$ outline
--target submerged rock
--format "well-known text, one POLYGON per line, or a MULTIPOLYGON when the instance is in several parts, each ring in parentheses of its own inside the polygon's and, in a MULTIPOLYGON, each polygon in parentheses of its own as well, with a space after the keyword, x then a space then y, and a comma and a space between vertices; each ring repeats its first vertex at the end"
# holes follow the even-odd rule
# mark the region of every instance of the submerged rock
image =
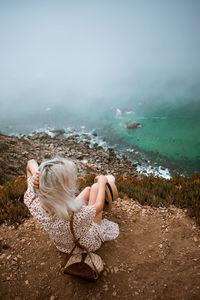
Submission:
POLYGON ((142 126, 141 125, 141 124, 134 121, 129 121, 131 122, 126 123, 126 128, 129 129, 135 129, 142 126))

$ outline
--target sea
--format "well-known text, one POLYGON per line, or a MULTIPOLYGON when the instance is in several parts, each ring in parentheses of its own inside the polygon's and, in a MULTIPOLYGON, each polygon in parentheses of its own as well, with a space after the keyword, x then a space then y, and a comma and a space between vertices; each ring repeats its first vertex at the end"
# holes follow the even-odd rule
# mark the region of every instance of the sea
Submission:
POLYGON ((87 109, 74 108, 70 110, 66 104, 40 107, 37 113, 32 114, 25 117, 26 114, 18 118, 5 118, 0 121, 0 129, 2 133, 9 135, 16 135, 20 137, 26 137, 37 132, 46 132, 53 137, 56 134, 52 130, 59 129, 65 129, 65 134, 60 138, 66 138, 71 135, 78 134, 77 141, 83 140, 87 139, 86 135, 90 137, 90 147, 97 143, 105 149, 113 148, 119 158, 127 157, 131 162, 137 166, 137 171, 144 174, 151 174, 165 178, 169 178, 175 174, 179 174, 185 176, 190 176, 196 173, 200 173, 200 101, 195 100, 185 101, 168 101, 164 102, 160 101, 146 101, 141 100, 136 103, 135 101, 130 101, 120 105, 108 103, 102 106, 98 104, 87 106, 87 109), (134 129, 127 129, 127 122, 138 122, 138 127, 134 129))

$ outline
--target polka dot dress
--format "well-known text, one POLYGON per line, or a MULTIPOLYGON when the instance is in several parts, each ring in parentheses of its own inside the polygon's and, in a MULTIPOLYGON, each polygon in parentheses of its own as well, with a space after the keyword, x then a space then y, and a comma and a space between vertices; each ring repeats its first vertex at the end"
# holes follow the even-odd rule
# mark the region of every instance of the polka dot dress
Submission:
MULTIPOLYGON (((83 206, 80 211, 74 214, 74 222, 73 220, 74 231, 77 239, 80 238, 80 244, 84 245, 88 250, 94 252, 100 247, 103 242, 115 239, 119 234, 119 229, 118 224, 107 220, 108 219, 103 219, 101 225, 94 223, 94 218, 96 214, 96 210, 94 206, 83 206)), ((51 215, 46 212, 42 207, 40 203, 39 199, 35 194, 32 185, 32 179, 30 176, 28 179, 28 188, 24 196, 24 202, 28 208, 33 217, 38 221, 49 234, 50 238, 52 239, 58 250, 62 252, 69 253, 72 249, 74 245, 73 238, 70 228, 70 221, 64 221, 60 219, 55 215, 51 215)), ((83 251, 77 247, 76 247, 73 253, 79 253, 83 251)))

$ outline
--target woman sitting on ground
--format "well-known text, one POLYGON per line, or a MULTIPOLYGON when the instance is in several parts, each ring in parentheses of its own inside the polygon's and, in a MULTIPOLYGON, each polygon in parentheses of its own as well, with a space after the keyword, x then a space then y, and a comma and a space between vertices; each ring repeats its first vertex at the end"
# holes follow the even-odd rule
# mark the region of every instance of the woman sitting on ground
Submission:
MULTIPOLYGON (((117 224, 106 219, 102 219, 102 215, 105 199, 105 187, 108 180, 106 176, 98 176, 98 181, 90 187, 86 187, 77 197, 75 197, 77 178, 77 174, 75 164, 70 160, 63 158, 55 158, 43 162, 39 167, 35 160, 28 161, 27 168, 27 172, 28 188, 24 196, 24 201, 31 213, 44 228, 48 232, 50 237, 61 252, 70 253, 74 245, 73 238, 70 228, 70 220, 73 213, 73 225, 76 238, 80 238, 79 243, 89 250, 93 252, 100 248, 102 242, 115 239, 119 233, 119 229, 117 224)), ((73 253, 79 253, 83 251, 77 246, 73 253)), ((114 182, 114 176, 110 177, 114 182)))

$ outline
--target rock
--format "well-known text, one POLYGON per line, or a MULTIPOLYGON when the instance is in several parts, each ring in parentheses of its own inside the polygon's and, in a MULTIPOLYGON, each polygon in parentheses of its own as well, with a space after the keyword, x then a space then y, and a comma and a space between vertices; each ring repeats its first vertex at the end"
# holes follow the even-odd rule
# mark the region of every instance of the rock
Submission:
POLYGON ((106 277, 107 275, 107 273, 104 269, 103 275, 106 277))
POLYGON ((108 291, 109 289, 108 285, 106 283, 103 287, 104 292, 105 291, 108 291))
POLYGON ((4 259, 6 255, 5 253, 0 256, 0 260, 4 259))
POLYGON ((5 142, 0 140, 0 152, 3 152, 8 150, 9 149, 9 145, 5 142))
POLYGON ((51 138, 47 133, 43 132, 40 132, 34 135, 35 136, 30 136, 29 139, 34 140, 39 139, 39 140, 51 138))
POLYGON ((64 134, 65 132, 65 130, 63 129, 54 129, 56 130, 51 130, 52 133, 60 134, 64 134))
POLYGON ((129 129, 135 129, 142 126, 141 125, 141 124, 134 121, 132 121, 127 123, 126 124, 126 128, 129 129))
POLYGON ((108 159, 110 158, 108 157, 110 157, 108 153, 104 152, 101 153, 103 158, 108 159))
POLYGON ((119 269, 119 268, 115 266, 114 269, 114 273, 118 273, 119 269))

